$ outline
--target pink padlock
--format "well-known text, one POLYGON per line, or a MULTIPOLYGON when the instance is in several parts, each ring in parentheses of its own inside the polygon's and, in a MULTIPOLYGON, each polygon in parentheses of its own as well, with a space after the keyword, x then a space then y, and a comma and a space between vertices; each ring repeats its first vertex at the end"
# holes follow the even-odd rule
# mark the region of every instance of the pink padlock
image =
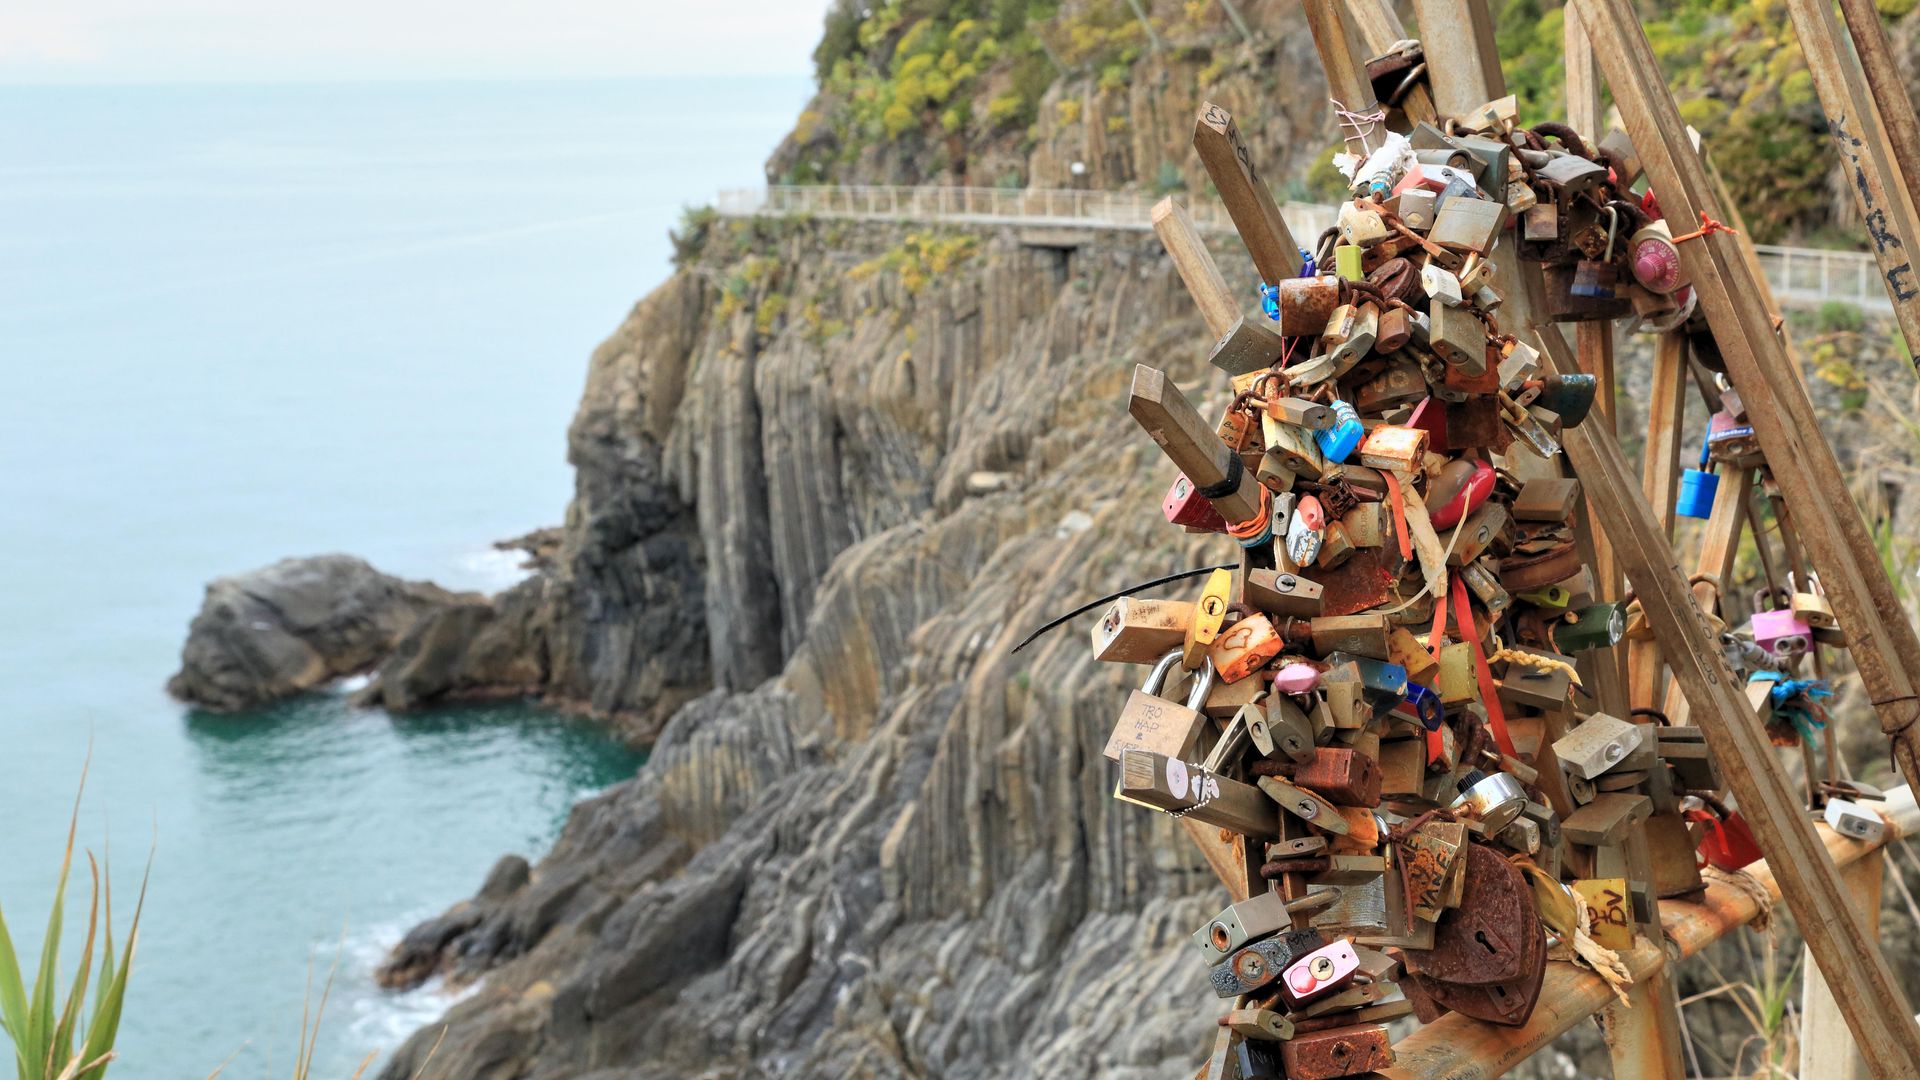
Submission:
POLYGON ((1281 981, 1283 992, 1293 1006, 1298 1007, 1344 986, 1352 980, 1358 968, 1358 957, 1351 943, 1343 937, 1308 954, 1284 970, 1281 981))
POLYGON ((1317 668, 1305 663, 1295 662, 1280 668, 1274 677, 1273 688, 1275 692, 1289 694, 1302 694, 1310 692, 1318 686, 1322 674, 1317 668))
POLYGON ((1779 657, 1784 657, 1804 652, 1811 643, 1811 627, 1788 608, 1756 612, 1750 621, 1755 644, 1779 657))

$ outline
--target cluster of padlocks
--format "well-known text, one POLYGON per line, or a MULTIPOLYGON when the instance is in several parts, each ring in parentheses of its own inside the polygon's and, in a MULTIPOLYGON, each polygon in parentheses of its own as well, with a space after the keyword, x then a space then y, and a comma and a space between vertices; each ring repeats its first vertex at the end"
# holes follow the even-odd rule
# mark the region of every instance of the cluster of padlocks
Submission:
MULTIPOLYGON (((1655 200, 1631 194, 1630 146, 1590 146, 1562 125, 1517 126, 1510 97, 1461 122, 1363 138, 1339 161, 1353 194, 1296 275, 1261 286, 1266 321, 1241 317, 1212 349, 1211 361, 1232 377, 1233 397, 1219 424, 1206 423, 1161 371, 1138 368, 1129 410, 1180 469, 1162 505, 1170 524, 1230 536, 1243 552, 1238 567, 1212 570, 1195 600, 1118 599, 1091 633, 1098 660, 1152 665, 1143 689, 1130 694, 1104 749, 1120 770, 1116 796, 1180 816, 1230 856, 1214 865, 1246 894, 1192 934, 1211 989, 1228 1004, 1215 1057, 1231 1055, 1237 1076, 1312 1080, 1362 1074, 1393 1062, 1386 1021, 1411 1013, 1426 1023, 1451 1010, 1496 1024, 1523 1025, 1537 1002, 1549 953, 1625 979, 1614 953, 1654 918, 1654 898, 1699 891, 1699 859, 1733 870, 1759 856, 1737 818, 1711 797, 1723 785, 1698 730, 1604 712, 1579 672, 1617 663, 1629 605, 1605 600, 1576 529, 1581 486, 1560 467, 1560 432, 1583 423, 1594 403, 1594 378, 1548 371, 1535 349, 1502 327, 1495 255, 1542 263, 1547 315, 1563 320, 1637 318, 1657 328, 1685 321, 1694 303, 1655 200)), ((1229 117, 1212 106, 1201 118, 1252 174, 1229 117)))

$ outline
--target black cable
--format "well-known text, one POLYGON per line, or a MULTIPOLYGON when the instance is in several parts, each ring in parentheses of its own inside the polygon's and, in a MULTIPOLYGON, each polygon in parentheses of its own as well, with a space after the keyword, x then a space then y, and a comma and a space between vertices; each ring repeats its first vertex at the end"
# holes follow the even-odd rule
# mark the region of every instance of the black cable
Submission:
POLYGON ((1117 599, 1157 586, 1223 569, 1236 569, 1238 562, 1216 566, 1208 566, 1179 572, 1136 584, 1089 602, 1049 622, 1035 630, 1012 649, 1009 654, 1016 653, 1045 633, 1088 611, 1117 599))

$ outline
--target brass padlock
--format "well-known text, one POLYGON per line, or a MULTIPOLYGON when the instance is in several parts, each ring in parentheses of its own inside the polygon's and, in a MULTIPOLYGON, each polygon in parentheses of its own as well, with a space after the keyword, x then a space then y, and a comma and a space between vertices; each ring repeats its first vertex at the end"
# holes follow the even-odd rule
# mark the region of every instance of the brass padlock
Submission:
POLYGON ((1194 685, 1184 705, 1160 696, 1169 675, 1181 658, 1180 650, 1170 650, 1151 670, 1141 689, 1130 693, 1103 752, 1109 760, 1119 761, 1124 750, 1143 750, 1181 759, 1191 756, 1207 724, 1199 710, 1214 682, 1212 666, 1208 665, 1194 685))

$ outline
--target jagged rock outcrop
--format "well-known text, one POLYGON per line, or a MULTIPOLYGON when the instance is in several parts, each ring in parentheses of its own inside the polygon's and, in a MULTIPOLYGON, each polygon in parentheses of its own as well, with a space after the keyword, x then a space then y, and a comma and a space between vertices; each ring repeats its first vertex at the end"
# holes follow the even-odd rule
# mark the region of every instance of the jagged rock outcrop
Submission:
POLYGON ((181 668, 168 682, 169 693, 190 704, 214 711, 238 711, 304 691, 374 667, 421 619, 455 606, 482 602, 479 596, 454 594, 429 583, 408 581, 379 572, 364 561, 344 554, 285 559, 267 567, 210 582, 182 652, 181 668))

